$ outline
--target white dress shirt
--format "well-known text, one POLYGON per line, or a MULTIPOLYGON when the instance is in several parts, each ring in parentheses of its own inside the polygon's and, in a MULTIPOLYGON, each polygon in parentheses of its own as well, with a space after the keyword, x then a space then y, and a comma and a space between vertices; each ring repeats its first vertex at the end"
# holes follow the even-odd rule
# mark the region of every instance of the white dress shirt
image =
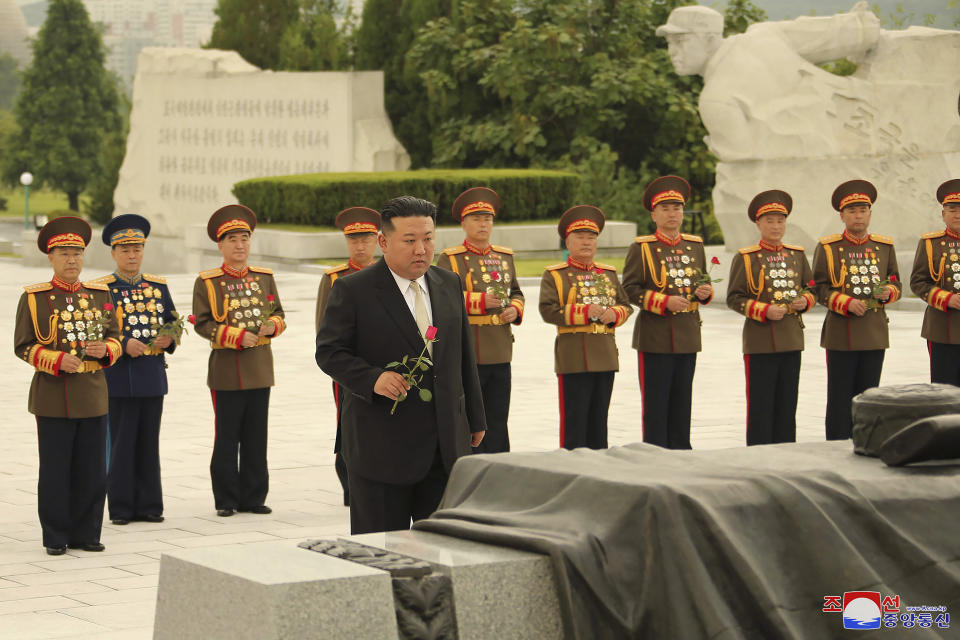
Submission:
MULTIPOLYGON (((412 316, 416 321, 415 306, 416 295, 410 288, 411 280, 400 276, 390 269, 390 273, 394 278, 400 291, 406 302, 412 316)), ((430 295, 425 276, 424 275, 414 280, 421 288, 424 297, 424 301, 428 318, 430 325, 434 325, 430 299, 430 295)))

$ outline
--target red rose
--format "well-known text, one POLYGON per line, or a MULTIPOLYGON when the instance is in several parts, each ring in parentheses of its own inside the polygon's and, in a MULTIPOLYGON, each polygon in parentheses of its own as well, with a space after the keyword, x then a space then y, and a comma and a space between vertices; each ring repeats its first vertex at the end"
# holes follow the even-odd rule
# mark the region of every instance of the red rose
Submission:
POLYGON ((437 326, 429 326, 425 333, 425 338, 428 340, 434 340, 438 331, 437 326))
POLYGON ((720 263, 719 258, 715 256, 711 258, 711 263, 717 265, 721 264, 720 263))
POLYGON ((197 319, 195 315, 192 314, 188 316, 188 320, 190 323, 195 325, 197 321, 197 319))
POLYGON ((811 279, 808 283, 809 288, 810 287, 814 287, 815 285, 815 281, 811 279))
POLYGON ((490 275, 492 280, 498 282, 500 281, 500 273, 497 271, 491 271, 490 275))
POLYGON ((106 303, 103 305, 103 309, 108 312, 113 310, 115 306, 111 303, 106 303))
POLYGON ((898 279, 896 275, 894 274, 889 277, 890 282, 893 283, 897 283, 898 281, 898 279))
POLYGON ((268 294, 267 297, 267 301, 269 302, 273 302, 275 298, 272 294, 268 294))

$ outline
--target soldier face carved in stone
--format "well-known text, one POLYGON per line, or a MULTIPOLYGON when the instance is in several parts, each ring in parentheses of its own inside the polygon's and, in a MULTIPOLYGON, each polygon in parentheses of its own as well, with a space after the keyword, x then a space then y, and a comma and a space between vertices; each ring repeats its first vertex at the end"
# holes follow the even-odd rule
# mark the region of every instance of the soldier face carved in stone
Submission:
POLYGON ((785 233, 786 223, 786 216, 779 213, 766 213, 756 220, 756 224, 763 240, 768 243, 774 245, 779 245, 785 233))
POLYGON ((956 234, 960 234, 960 203, 948 203, 943 206, 942 216, 945 226, 952 232, 956 234))
POLYGON ((683 217, 684 213, 682 204, 674 202, 665 202, 655 205, 651 214, 653 220, 656 225, 658 230, 667 235, 672 236, 679 234, 683 221, 683 217))
POLYGON ((54 247, 47 255, 56 277, 65 282, 72 283, 77 280, 82 269, 83 263, 84 250, 76 247, 54 247))
POLYGON ((359 266, 365 267, 373 262, 377 245, 377 234, 373 233, 355 233, 346 237, 346 243, 350 259, 359 266))
POLYGON ((871 216, 871 206, 864 204, 854 204, 843 208, 840 214, 841 219, 845 224, 847 232, 856 237, 863 237, 867 232, 871 216))
POLYGON ((396 217, 391 220, 391 224, 384 224, 383 231, 378 238, 379 245, 389 268, 401 277, 413 280, 425 274, 433 260, 434 254, 434 237, 435 225, 433 219, 427 216, 416 215, 407 217, 396 217))
POLYGON ((246 231, 234 231, 223 236, 218 242, 218 248, 223 257, 226 264, 232 268, 242 269, 246 264, 250 248, 250 233, 246 231))
POLYGON ((111 254, 117 265, 119 272, 123 275, 130 277, 135 276, 139 274, 144 254, 144 246, 141 242, 131 244, 122 244, 114 245, 111 250, 111 254))
POLYGON ((578 230, 569 234, 566 238, 565 243, 572 259, 585 264, 589 264, 592 262, 597 250, 598 242, 598 234, 588 230, 578 230))
POLYGON ((461 221, 461 225, 465 232, 468 241, 482 248, 489 244, 493 226, 493 215, 488 213, 478 213, 464 216, 461 221))

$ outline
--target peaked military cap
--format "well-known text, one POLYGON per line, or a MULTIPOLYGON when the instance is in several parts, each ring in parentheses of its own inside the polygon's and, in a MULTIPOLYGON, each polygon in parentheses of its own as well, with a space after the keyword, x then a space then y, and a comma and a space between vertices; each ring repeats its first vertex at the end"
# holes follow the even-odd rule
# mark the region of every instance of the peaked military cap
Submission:
POLYGON ((225 234, 235 231, 246 231, 252 233, 257 223, 256 214, 246 206, 238 204, 232 204, 223 207, 214 212, 208 222, 208 236, 217 243, 225 234))
POLYGON ((381 227, 381 216, 379 212, 366 207, 350 207, 337 214, 335 221, 335 225, 343 231, 344 235, 350 235, 360 233, 377 233, 381 227))
POLYGON ((460 194, 455 201, 452 207, 453 218, 459 223, 464 216, 472 214, 488 214, 496 216, 500 207, 500 199, 497 193, 488 187, 473 187, 460 194))
POLYGON ((110 220, 102 231, 102 240, 105 245, 112 246, 126 244, 142 244, 149 235, 151 226, 147 219, 137 214, 122 214, 110 220))
POLYGON ((937 191, 937 199, 942 205, 951 204, 960 204, 960 179, 952 179, 941 184, 937 191))
POLYGON ((877 195, 877 189, 873 184, 865 180, 855 179, 840 184, 834 191, 831 199, 832 205, 838 212, 842 211, 844 207, 856 204, 862 204, 871 205, 875 202, 877 195))
POLYGON ((690 199, 691 187, 685 179, 678 176, 669 175, 657 178, 650 183, 646 189, 643 198, 643 205, 650 212, 658 204, 666 202, 679 203, 683 205, 690 199))
POLYGON ((784 191, 780 190, 767 190, 756 195, 748 206, 748 215, 751 221, 755 222, 764 215, 772 213, 777 213, 788 216, 792 210, 792 197, 784 191))
POLYGON ((597 207, 590 205, 578 205, 569 209, 562 215, 558 225, 558 232, 561 238, 565 239, 569 234, 575 231, 582 230, 591 231, 598 234, 602 231, 605 223, 605 217, 602 211, 597 207))
POLYGON ((49 221, 42 228, 38 236, 38 248, 44 253, 48 253, 53 249, 59 247, 69 247, 85 249, 89 243, 92 235, 91 226, 84 219, 74 216, 63 216, 49 221))

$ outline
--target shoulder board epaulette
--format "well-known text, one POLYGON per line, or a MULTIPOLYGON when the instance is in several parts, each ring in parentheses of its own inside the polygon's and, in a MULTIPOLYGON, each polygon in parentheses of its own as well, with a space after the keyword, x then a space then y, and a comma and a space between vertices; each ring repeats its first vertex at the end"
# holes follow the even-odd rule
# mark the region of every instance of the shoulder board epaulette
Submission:
POLYGON ((509 255, 513 255, 514 253, 513 249, 504 246, 496 245, 491 245, 492 250, 501 253, 509 255))
POLYGON ((96 290, 109 291, 109 287, 105 284, 101 282, 93 281, 87 281, 82 283, 85 288, 90 289, 96 290))
POLYGON ((221 268, 215 268, 201 272, 200 271, 199 277, 202 279, 208 279, 216 277, 223 275, 223 272, 221 268))
POLYGON ((615 266, 613 266, 603 263, 596 263, 595 261, 594 265, 595 267, 606 270, 616 272, 617 270, 615 266))
POLYGON ((41 283, 33 284, 25 287, 25 291, 28 293, 33 293, 50 290, 52 289, 52 284, 49 282, 43 282, 41 283))
POLYGON ((268 268, 255 266, 248 266, 249 270, 255 272, 264 274, 273 275, 273 270, 268 268))
POLYGON ((163 277, 158 275, 143 273, 142 278, 151 282, 159 284, 167 284, 167 280, 163 277))
POLYGON ((110 284, 114 282, 117 278, 112 274, 108 274, 94 279, 90 282, 96 282, 106 284, 110 284))
POLYGON ((739 253, 744 255, 756 252, 760 250, 760 245, 752 245, 752 246, 741 248, 738 251, 739 253))
POLYGON ((349 268, 349 263, 343 263, 330 268, 326 270, 324 274, 329 275, 343 271, 349 268))
POLYGON ((878 233, 870 233, 870 239, 881 244, 893 244, 893 239, 889 236, 883 236, 878 233))
POLYGON ((936 231, 924 234, 922 236, 923 239, 931 239, 941 237, 945 235, 945 230, 936 231))
POLYGON ((681 236, 684 240, 696 242, 703 243, 703 240, 701 236, 690 234, 681 234, 681 236))
POLYGON ((784 243, 783 245, 785 248, 797 251, 804 252, 805 250, 803 246, 784 243))
POLYGON ((651 235, 636 236, 635 241, 637 243, 651 242, 656 240, 656 236, 651 234, 651 235))
POLYGON ((831 243, 836 242, 842 239, 843 235, 838 233, 834 234, 820 238, 819 241, 823 245, 831 243))
POLYGON ((567 262, 561 262, 563 263, 559 263, 546 267, 546 270, 551 271, 566 268, 569 266, 567 262))
POLYGON ((442 253, 446 255, 455 255, 463 253, 467 251, 466 247, 463 244, 443 249, 442 253))

